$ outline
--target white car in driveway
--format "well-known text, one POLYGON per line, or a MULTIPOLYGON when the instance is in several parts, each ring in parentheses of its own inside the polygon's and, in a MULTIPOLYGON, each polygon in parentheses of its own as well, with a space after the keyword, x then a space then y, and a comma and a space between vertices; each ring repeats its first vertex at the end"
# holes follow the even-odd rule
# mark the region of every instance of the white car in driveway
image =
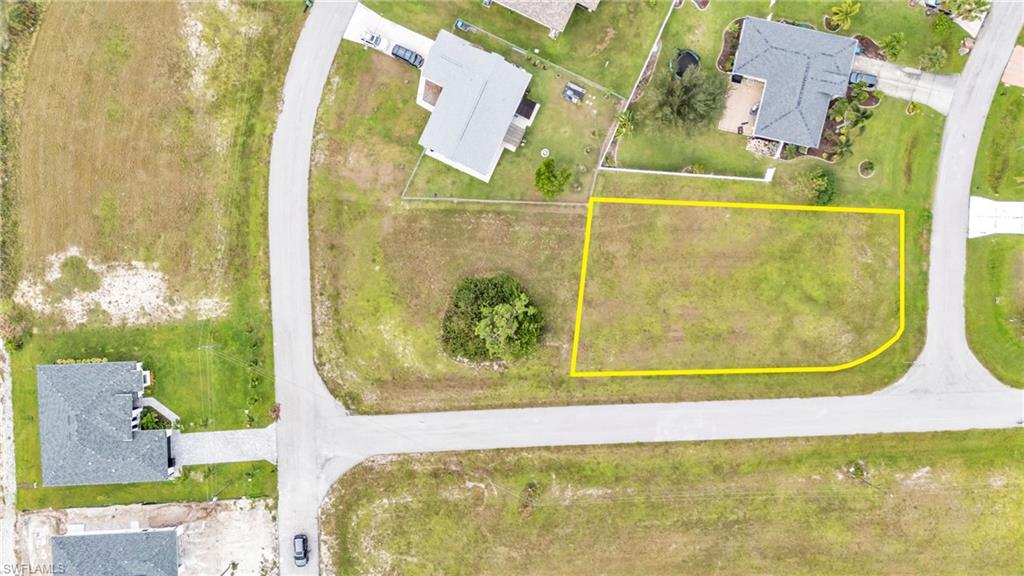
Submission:
POLYGON ((361 42, 367 47, 387 52, 389 44, 388 40, 381 35, 381 34, 368 31, 364 31, 360 37, 361 42))

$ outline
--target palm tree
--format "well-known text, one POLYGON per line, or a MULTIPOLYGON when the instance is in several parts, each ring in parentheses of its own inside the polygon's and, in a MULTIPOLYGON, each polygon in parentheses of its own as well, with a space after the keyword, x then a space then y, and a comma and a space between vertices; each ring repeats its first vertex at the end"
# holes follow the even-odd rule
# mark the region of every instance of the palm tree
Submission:
POLYGON ((846 116, 847 126, 850 128, 856 128, 862 125, 867 120, 871 118, 873 114, 870 110, 857 106, 851 106, 847 112, 846 116))
POLYGON ((991 4, 989 0, 949 0, 947 7, 955 16, 967 21, 973 21, 979 19, 989 11, 991 4))
POLYGON ((635 117, 632 111, 627 109, 618 113, 616 117, 618 124, 615 133, 615 138, 624 137, 630 135, 635 131, 636 125, 635 117))
MULTIPOLYGON (((836 5, 831 8, 831 13, 830 20, 832 24, 843 30, 849 29, 852 23, 853 17, 860 11, 861 5, 859 2, 855 3, 851 0, 845 0, 840 4, 836 5)), ((985 0, 976 0, 980 2, 985 0)))

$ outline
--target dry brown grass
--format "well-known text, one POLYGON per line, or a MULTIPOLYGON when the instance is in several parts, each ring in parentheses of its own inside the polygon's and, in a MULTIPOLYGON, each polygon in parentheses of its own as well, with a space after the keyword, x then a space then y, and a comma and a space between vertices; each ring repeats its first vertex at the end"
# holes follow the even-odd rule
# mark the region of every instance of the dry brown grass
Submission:
POLYGON ((23 256, 28 271, 36 270, 46 256, 77 244, 86 253, 106 260, 155 259, 177 284, 206 279, 215 271, 216 251, 208 249, 219 244, 217 207, 210 171, 220 157, 204 124, 211 120, 188 92, 189 64, 181 36, 182 13, 177 2, 135 4, 115 2, 58 3, 49 6, 32 54, 23 107, 20 155, 23 256))

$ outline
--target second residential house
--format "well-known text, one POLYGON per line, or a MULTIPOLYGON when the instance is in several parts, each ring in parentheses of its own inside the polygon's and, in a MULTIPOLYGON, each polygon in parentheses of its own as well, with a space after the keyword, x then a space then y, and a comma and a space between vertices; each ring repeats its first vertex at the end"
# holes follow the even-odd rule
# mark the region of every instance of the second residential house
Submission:
POLYGON ((536 116, 539 105, 525 96, 532 77, 528 72, 508 62, 497 54, 485 51, 446 31, 440 31, 421 71, 416 103, 432 113, 418 142, 425 148, 425 154, 488 183, 504 150, 515 151, 522 142, 525 132, 536 116))

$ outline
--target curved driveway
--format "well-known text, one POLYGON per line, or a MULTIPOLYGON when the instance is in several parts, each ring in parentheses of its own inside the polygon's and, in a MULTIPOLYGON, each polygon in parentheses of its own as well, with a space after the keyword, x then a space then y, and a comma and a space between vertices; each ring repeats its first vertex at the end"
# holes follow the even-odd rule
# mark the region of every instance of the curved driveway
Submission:
POLYGON ((995 3, 956 89, 944 131, 933 216, 927 341, 922 355, 903 379, 878 393, 864 396, 661 404, 585 406, 372 416, 348 416, 323 386, 314 366, 308 240, 308 169, 316 112, 333 57, 356 4, 318 0, 300 36, 285 82, 283 104, 273 142, 270 172, 270 250, 276 389, 282 417, 278 424, 279 528, 282 574, 312 574, 317 571, 318 507, 332 484, 347 470, 369 456, 377 454, 541 446, 932 431, 1016 427, 1024 416, 1024 393, 1002 386, 977 362, 966 343, 963 298, 970 181, 978 143, 991 100, 1024 19, 1024 4, 995 3), (291 561, 291 536, 305 532, 315 552, 310 566, 296 569, 291 561))

